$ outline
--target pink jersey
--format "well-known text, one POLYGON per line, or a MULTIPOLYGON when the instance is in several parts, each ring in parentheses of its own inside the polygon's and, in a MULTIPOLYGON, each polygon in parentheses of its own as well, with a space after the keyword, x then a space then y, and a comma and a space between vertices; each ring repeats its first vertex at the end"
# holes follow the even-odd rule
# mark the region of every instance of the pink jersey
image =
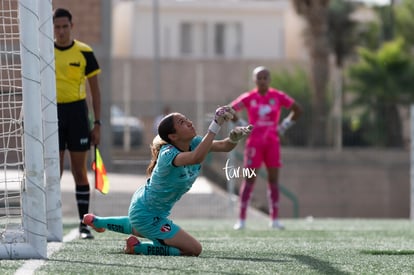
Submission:
POLYGON ((295 100, 283 92, 270 87, 265 95, 260 94, 257 89, 252 90, 241 95, 232 102, 231 105, 236 111, 246 109, 248 116, 248 122, 255 127, 250 135, 249 139, 260 139, 262 142, 266 140, 269 141, 278 141, 277 128, 282 107, 286 108, 290 108, 294 101, 295 100))

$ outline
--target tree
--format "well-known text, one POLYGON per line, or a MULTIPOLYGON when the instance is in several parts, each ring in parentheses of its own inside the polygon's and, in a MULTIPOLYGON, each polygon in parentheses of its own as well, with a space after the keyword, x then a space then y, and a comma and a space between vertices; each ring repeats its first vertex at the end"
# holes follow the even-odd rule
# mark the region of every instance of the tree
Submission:
POLYGON ((312 146, 325 146, 327 143, 327 123, 328 111, 326 95, 326 91, 329 78, 329 58, 328 29, 328 20, 327 13, 330 0, 292 0, 293 5, 297 13, 303 17, 307 21, 306 33, 307 31, 306 40, 308 46, 310 58, 310 66, 312 98, 311 104, 312 108, 311 130, 309 144, 312 146))
POLYGON ((388 146, 402 146, 402 139, 401 120, 399 116, 398 107, 407 106, 414 98, 414 94, 410 88, 414 83, 411 79, 413 73, 413 60, 411 52, 414 44, 414 36, 412 30, 414 23, 414 1, 406 0, 396 6, 392 0, 389 5, 375 8, 379 20, 361 26, 365 27, 362 43, 367 49, 359 50, 360 62, 350 70, 353 92, 357 95, 355 103, 363 108, 364 112, 362 116, 364 125, 365 137, 370 136, 369 139, 372 144, 388 146), (373 134, 369 135, 366 130, 371 127, 373 134))
POLYGON ((342 68, 346 57, 353 53, 358 41, 358 37, 356 35, 356 28, 358 23, 353 20, 351 16, 355 9, 355 4, 351 2, 343 0, 331 0, 328 11, 328 41, 332 52, 334 53, 336 66, 342 68))
POLYGON ((414 1, 410 0, 405 0, 402 4, 395 7, 395 18, 396 30, 399 35, 403 36, 407 44, 412 47, 414 44, 414 31, 413 33, 414 25, 414 1))
POLYGON ((401 38, 383 44, 379 50, 375 51, 363 48, 359 50, 360 61, 349 68, 350 79, 351 83, 351 89, 356 95, 354 104, 363 108, 373 127, 373 134, 370 138, 375 144, 390 147, 401 147, 403 144, 401 121, 398 110, 399 105, 409 104, 414 98, 414 94, 411 89, 414 85, 414 80, 412 76, 414 73, 413 59, 405 50, 404 40, 401 38))
POLYGON ((336 68, 334 76, 334 100, 333 104, 334 140, 334 147, 341 151, 342 145, 342 119, 343 85, 343 69, 345 58, 355 51, 354 50, 357 42, 356 28, 357 24, 351 17, 351 16, 355 9, 355 5, 349 1, 341 0, 331 0, 328 11, 328 39, 331 50, 334 55, 336 68))

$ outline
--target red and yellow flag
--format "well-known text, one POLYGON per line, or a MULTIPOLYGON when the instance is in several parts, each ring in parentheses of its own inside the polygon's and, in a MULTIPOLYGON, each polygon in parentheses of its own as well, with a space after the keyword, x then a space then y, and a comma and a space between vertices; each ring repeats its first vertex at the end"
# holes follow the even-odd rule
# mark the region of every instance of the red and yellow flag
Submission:
POLYGON ((102 158, 97 146, 95 146, 95 160, 92 165, 93 172, 94 170, 95 172, 95 188, 103 194, 107 194, 109 190, 109 181, 107 177, 106 171, 102 158))

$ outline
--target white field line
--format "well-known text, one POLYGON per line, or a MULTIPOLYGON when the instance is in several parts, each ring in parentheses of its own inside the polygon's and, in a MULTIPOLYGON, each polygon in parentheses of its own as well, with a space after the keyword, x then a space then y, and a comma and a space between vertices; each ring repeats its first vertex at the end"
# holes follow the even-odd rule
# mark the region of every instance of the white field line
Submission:
MULTIPOLYGON (((52 254, 59 250, 62 246, 64 242, 69 242, 73 240, 79 236, 79 233, 78 228, 74 228, 63 238, 63 242, 52 242, 48 243, 48 247, 47 256, 49 259, 52 255, 52 254)), ((28 260, 13 274, 18 275, 31 275, 39 268, 46 263, 47 259, 45 260, 28 260)))

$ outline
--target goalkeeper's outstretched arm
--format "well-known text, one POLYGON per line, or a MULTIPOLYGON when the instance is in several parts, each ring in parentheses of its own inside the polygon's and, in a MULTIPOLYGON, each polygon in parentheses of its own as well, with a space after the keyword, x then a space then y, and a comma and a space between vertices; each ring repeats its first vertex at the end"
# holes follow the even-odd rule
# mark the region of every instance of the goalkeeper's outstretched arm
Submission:
POLYGON ((246 126, 238 126, 232 129, 230 132, 228 137, 224 139, 220 140, 215 140, 212 145, 210 151, 215 152, 228 152, 232 150, 237 146, 238 142, 246 137, 250 134, 253 129, 253 125, 248 125, 246 126))

